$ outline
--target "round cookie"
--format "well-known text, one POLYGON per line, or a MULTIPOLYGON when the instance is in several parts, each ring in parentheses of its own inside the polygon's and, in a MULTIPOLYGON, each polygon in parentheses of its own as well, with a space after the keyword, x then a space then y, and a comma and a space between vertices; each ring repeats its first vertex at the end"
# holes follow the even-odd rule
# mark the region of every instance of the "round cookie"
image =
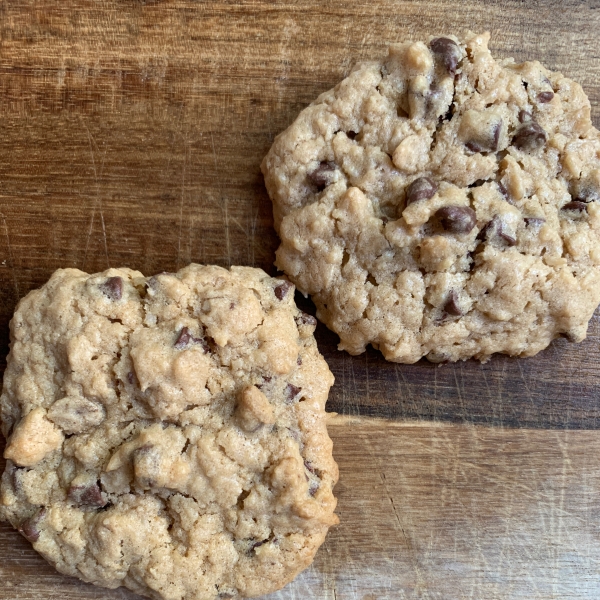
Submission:
POLYGON ((149 278, 129 269, 113 269, 92 276, 75 269, 58 270, 43 287, 21 300, 11 323, 11 347, 1 400, 3 434, 8 438, 6 470, 2 477, 0 516, 10 521, 58 571, 110 588, 124 585, 138 593, 159 599, 202 600, 257 596, 279 589, 310 564, 329 527, 338 522, 332 490, 338 476, 326 427, 325 403, 333 378, 312 337, 317 320, 295 308, 293 285, 253 268, 191 265, 174 274, 165 273, 149 278))
POLYGON ((369 343, 381 350, 387 360, 412 363, 424 356, 437 363, 475 357, 485 362, 495 351, 517 356, 533 356, 561 334, 576 342, 585 338, 588 322, 600 300, 600 133, 591 125, 589 101, 578 84, 533 62, 495 61, 487 47, 489 35, 468 34, 465 38, 441 37, 424 42, 391 44, 386 60, 358 64, 348 77, 305 109, 291 126, 276 139, 262 166, 280 240, 276 263, 303 293, 312 295, 320 319, 340 336, 340 348, 359 355, 369 343))

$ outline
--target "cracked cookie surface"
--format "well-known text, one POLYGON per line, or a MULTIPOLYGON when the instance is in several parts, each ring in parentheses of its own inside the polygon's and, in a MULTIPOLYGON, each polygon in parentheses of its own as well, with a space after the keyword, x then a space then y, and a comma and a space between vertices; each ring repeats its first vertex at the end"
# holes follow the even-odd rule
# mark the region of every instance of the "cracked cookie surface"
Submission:
POLYGON ((129 269, 113 269, 92 276, 74 269, 58 270, 44 286, 21 300, 11 323, 11 347, 1 400, 3 433, 7 438, 7 466, 2 478, 0 516, 11 522, 58 571, 110 588, 122 586, 156 599, 206 600, 256 596, 279 589, 310 564, 329 527, 337 523, 332 489, 338 476, 326 427, 325 401, 334 379, 314 342, 315 319, 295 308, 293 284, 272 278, 259 269, 191 265, 174 274, 162 274, 149 278, 129 269))
POLYGON ((340 336, 340 349, 359 355, 369 343, 381 350, 387 360, 412 363, 424 356, 435 362, 475 358, 485 361, 496 351, 516 356, 533 356, 561 334, 576 342, 585 338, 588 322, 600 300, 600 133, 591 125, 589 101, 577 83, 534 62, 495 61, 488 49, 489 34, 467 34, 464 39, 443 36, 424 42, 391 44, 386 60, 358 64, 347 78, 304 110, 290 127, 277 137, 262 166, 267 189, 273 202, 275 225, 281 239, 276 264, 305 293, 311 295, 321 320, 340 336))

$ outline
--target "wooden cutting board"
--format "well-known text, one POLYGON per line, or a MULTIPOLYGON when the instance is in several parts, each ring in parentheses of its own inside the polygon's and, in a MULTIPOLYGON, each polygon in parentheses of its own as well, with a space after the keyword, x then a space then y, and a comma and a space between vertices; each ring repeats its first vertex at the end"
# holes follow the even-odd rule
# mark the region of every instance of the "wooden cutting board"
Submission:
MULTIPOLYGON (((595 124, 600 126, 600 6, 596 0, 496 1, 298 1, 70 0, 0 0, 0 353, 3 367, 8 347, 8 323, 17 300, 44 282, 57 267, 75 267, 92 272, 125 265, 149 273, 174 270, 191 262, 259 266, 271 273, 277 241, 259 166, 272 141, 312 99, 344 78, 355 61, 384 56, 387 43, 437 33, 490 30, 496 56, 534 59, 579 81, 591 99, 595 124)), ((337 337, 319 325, 316 339, 336 378, 328 409, 339 413, 330 428, 341 473, 338 487, 340 526, 333 530, 312 567, 273 599, 309 598, 338 600, 413 599, 600 598, 600 320, 595 316, 586 341, 576 347, 561 339, 535 358, 520 360, 497 356, 484 366, 472 361, 439 367, 423 362, 411 366, 386 363, 375 350, 354 358, 336 350, 337 337)), ((108 591, 56 574, 15 531, 0 525, 0 599, 136 598, 124 590, 108 591)), ((314 310, 309 301, 297 298, 305 310, 314 310)))

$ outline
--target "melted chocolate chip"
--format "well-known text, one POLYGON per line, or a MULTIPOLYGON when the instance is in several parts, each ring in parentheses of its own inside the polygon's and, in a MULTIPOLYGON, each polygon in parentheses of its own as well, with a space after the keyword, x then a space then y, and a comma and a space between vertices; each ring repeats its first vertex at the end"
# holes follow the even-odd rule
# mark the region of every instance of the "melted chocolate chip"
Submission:
POLYGON ((428 177, 421 177, 414 180, 408 187, 406 191, 406 206, 407 206, 417 201, 429 199, 434 196, 438 189, 438 186, 435 181, 428 177))
POLYGON ((554 93, 549 91, 544 91, 546 92, 540 92, 537 97, 538 104, 539 103, 547 103, 551 101, 554 97, 554 93))
POLYGON ((580 201, 571 201, 562 207, 562 210, 569 210, 582 212, 583 211, 587 211, 587 203, 580 201))
POLYGON ((283 300, 290 291, 294 289, 294 285, 288 281, 283 281, 281 284, 274 288, 274 294, 278 300, 283 300))
POLYGON ((531 227, 538 227, 545 223, 545 219, 544 218, 534 217, 526 217, 528 218, 524 218, 525 224, 526 222, 526 226, 531 227))
POLYGON ((174 344, 174 348, 180 350, 185 348, 191 344, 197 344, 201 345, 205 353, 209 353, 209 347, 205 340, 201 338, 197 338, 192 335, 187 327, 183 327, 180 332, 174 344))
POLYGON ((122 292, 123 282, 121 277, 116 276, 108 278, 104 283, 100 284, 99 288, 103 294, 111 300, 116 301, 122 299, 122 292))
POLYGON ((474 210, 468 207, 460 206, 445 206, 436 211, 435 216, 444 230, 451 233, 462 234, 469 233, 474 227, 476 223, 476 214, 474 210))
POLYGON ((288 383, 285 389, 285 400, 287 404, 291 404, 302 390, 301 388, 294 385, 290 383, 288 383))
POLYGON ((462 316, 463 312, 459 304, 459 298, 457 293, 455 290, 451 290, 447 300, 443 308, 444 312, 452 316, 462 316))
POLYGON ((309 181, 316 187, 319 192, 324 190, 332 181, 332 176, 336 169, 335 163, 328 161, 322 161, 317 168, 307 175, 309 181))
POLYGON ((545 144, 547 138, 546 133, 536 121, 532 120, 525 123, 518 129, 513 138, 512 142, 515 147, 522 150, 535 150, 541 147, 545 144))
POLYGON ((101 490, 97 483, 93 483, 86 486, 70 486, 68 493, 68 498, 77 505, 92 508, 100 508, 106 505, 107 501, 102 496, 101 490))
POLYGON ((452 39, 441 37, 432 40, 429 45, 431 50, 440 60, 450 75, 454 75, 461 57, 461 52, 459 47, 452 39))
POLYGON ((46 513, 46 509, 42 507, 36 514, 22 522, 18 529, 19 532, 29 541, 33 543, 39 540, 40 534, 39 524, 45 515, 46 513))

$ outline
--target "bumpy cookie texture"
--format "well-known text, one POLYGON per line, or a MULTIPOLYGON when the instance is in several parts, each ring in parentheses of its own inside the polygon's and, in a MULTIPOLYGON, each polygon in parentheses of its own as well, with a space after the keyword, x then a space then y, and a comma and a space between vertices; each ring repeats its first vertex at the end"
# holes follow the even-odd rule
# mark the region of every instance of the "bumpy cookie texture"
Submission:
POLYGON ((74 269, 58 270, 46 285, 21 300, 11 324, 12 342, 1 401, 3 432, 7 439, 7 467, 2 479, 0 516, 8 520, 60 571, 106 587, 124 586, 156 599, 189 600, 221 599, 260 595, 280 588, 310 564, 329 527, 337 522, 332 488, 339 477, 326 427, 325 403, 333 378, 312 337, 317 320, 295 308, 293 284, 271 278, 259 269, 189 266, 176 273, 147 278, 131 269, 113 269, 93 276, 74 269))
POLYGON ((517 356, 533 356, 561 334, 576 342, 585 338, 588 322, 600 300, 600 133, 591 125, 589 101, 578 84, 533 62, 495 61, 487 47, 489 36, 469 34, 463 39, 444 37, 422 42, 393 44, 385 61, 359 64, 346 79, 306 108, 288 130, 279 135, 263 163, 266 184, 274 205, 275 224, 281 238, 276 263, 303 292, 311 294, 318 310, 317 316, 341 336, 340 348, 357 355, 370 343, 390 361, 413 363, 423 356, 437 363, 474 357, 486 361, 495 351, 517 356))

